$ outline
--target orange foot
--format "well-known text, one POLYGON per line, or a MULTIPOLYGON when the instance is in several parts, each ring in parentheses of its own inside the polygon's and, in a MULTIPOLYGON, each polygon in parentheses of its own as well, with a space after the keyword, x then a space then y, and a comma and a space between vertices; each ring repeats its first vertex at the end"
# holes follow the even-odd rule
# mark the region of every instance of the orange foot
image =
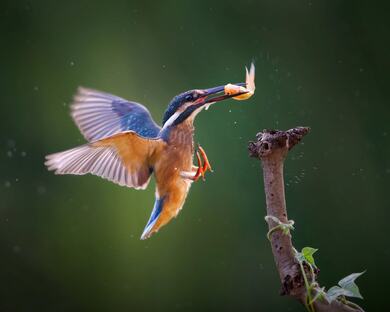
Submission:
POLYGON ((203 148, 198 144, 198 149, 200 150, 196 152, 198 167, 195 167, 196 172, 194 176, 190 178, 191 180, 196 181, 198 180, 201 175, 204 182, 205 178, 205 173, 208 171, 213 172, 213 171, 209 162, 206 154, 203 148), (203 159, 203 165, 202 163, 201 156, 203 159))

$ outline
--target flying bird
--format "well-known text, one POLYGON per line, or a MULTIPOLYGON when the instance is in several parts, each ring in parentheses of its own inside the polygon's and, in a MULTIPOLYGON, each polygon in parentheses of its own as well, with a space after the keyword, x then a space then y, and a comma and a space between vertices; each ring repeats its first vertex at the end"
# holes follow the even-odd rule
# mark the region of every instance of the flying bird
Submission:
POLYGON ((107 93, 80 87, 71 106, 71 116, 88 143, 65 151, 46 156, 45 165, 56 174, 64 174, 83 175, 88 173, 99 176, 122 186, 145 190, 153 173, 156 181, 155 203, 150 217, 140 239, 148 238, 175 217, 182 208, 192 183, 205 175, 206 171, 212 171, 205 151, 198 145, 195 154, 193 121, 198 113, 212 104, 229 98, 246 99, 254 93, 254 65, 252 64, 250 70, 246 70, 246 82, 221 86, 207 89, 196 89, 179 94, 172 99, 164 114, 161 127, 153 120, 147 108, 140 104, 107 93), (194 154, 197 160, 197 167, 193 163, 194 154))

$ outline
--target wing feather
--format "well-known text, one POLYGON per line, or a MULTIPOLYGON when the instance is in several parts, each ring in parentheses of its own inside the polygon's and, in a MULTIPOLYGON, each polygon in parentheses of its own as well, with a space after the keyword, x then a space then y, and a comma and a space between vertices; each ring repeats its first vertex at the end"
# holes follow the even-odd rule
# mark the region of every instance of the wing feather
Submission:
POLYGON ((71 114, 76 124, 86 139, 91 142, 125 131, 133 131, 139 135, 146 138, 157 138, 161 128, 155 123, 146 107, 138 103, 128 101, 122 98, 107 93, 85 88, 79 88, 77 93, 71 106, 71 114))
POLYGON ((143 138, 131 131, 123 133, 117 134, 113 136, 58 153, 46 156, 47 161, 45 163, 49 170, 54 170, 56 174, 65 174, 82 175, 90 173, 101 177, 123 186, 139 189, 145 189, 150 179, 151 169, 153 165, 152 155, 159 146, 166 144, 161 140, 155 140, 143 138))

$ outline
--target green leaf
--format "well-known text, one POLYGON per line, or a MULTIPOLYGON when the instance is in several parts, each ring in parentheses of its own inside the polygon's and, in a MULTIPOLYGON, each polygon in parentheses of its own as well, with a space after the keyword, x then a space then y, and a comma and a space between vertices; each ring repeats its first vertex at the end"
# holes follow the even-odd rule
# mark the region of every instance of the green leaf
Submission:
POLYGON ((346 296, 351 297, 349 296, 354 295, 349 291, 344 289, 338 286, 334 286, 330 288, 326 294, 326 296, 329 302, 331 302, 338 298, 340 296, 346 296))
POLYGON ((304 247, 301 252, 305 260, 310 264, 316 268, 314 259, 313 254, 319 250, 311 247, 304 247))
POLYGON ((342 279, 338 282, 339 286, 334 286, 330 288, 326 294, 327 296, 328 301, 332 301, 338 298, 339 296, 354 297, 358 298, 363 299, 362 295, 361 295, 358 287, 355 283, 355 280, 360 276, 366 272, 364 271, 365 272, 357 273, 353 273, 342 279))
POLYGON ((338 282, 338 283, 340 287, 349 291, 354 295, 349 297, 356 297, 362 299, 363 299, 362 295, 361 295, 358 287, 355 283, 355 281, 357 278, 365 273, 365 271, 358 273, 353 273, 342 279, 338 282))

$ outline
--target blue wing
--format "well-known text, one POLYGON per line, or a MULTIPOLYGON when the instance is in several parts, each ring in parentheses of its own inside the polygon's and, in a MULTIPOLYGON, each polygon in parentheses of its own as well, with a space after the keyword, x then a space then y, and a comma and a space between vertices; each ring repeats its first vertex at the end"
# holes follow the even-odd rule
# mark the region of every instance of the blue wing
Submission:
POLYGON ((145 138, 156 138, 161 128, 154 122, 148 110, 142 105, 138 103, 128 101, 119 97, 106 93, 90 89, 83 88, 79 88, 71 108, 71 114, 75 122, 84 136, 89 141, 95 141, 117 133, 130 130, 145 138))

